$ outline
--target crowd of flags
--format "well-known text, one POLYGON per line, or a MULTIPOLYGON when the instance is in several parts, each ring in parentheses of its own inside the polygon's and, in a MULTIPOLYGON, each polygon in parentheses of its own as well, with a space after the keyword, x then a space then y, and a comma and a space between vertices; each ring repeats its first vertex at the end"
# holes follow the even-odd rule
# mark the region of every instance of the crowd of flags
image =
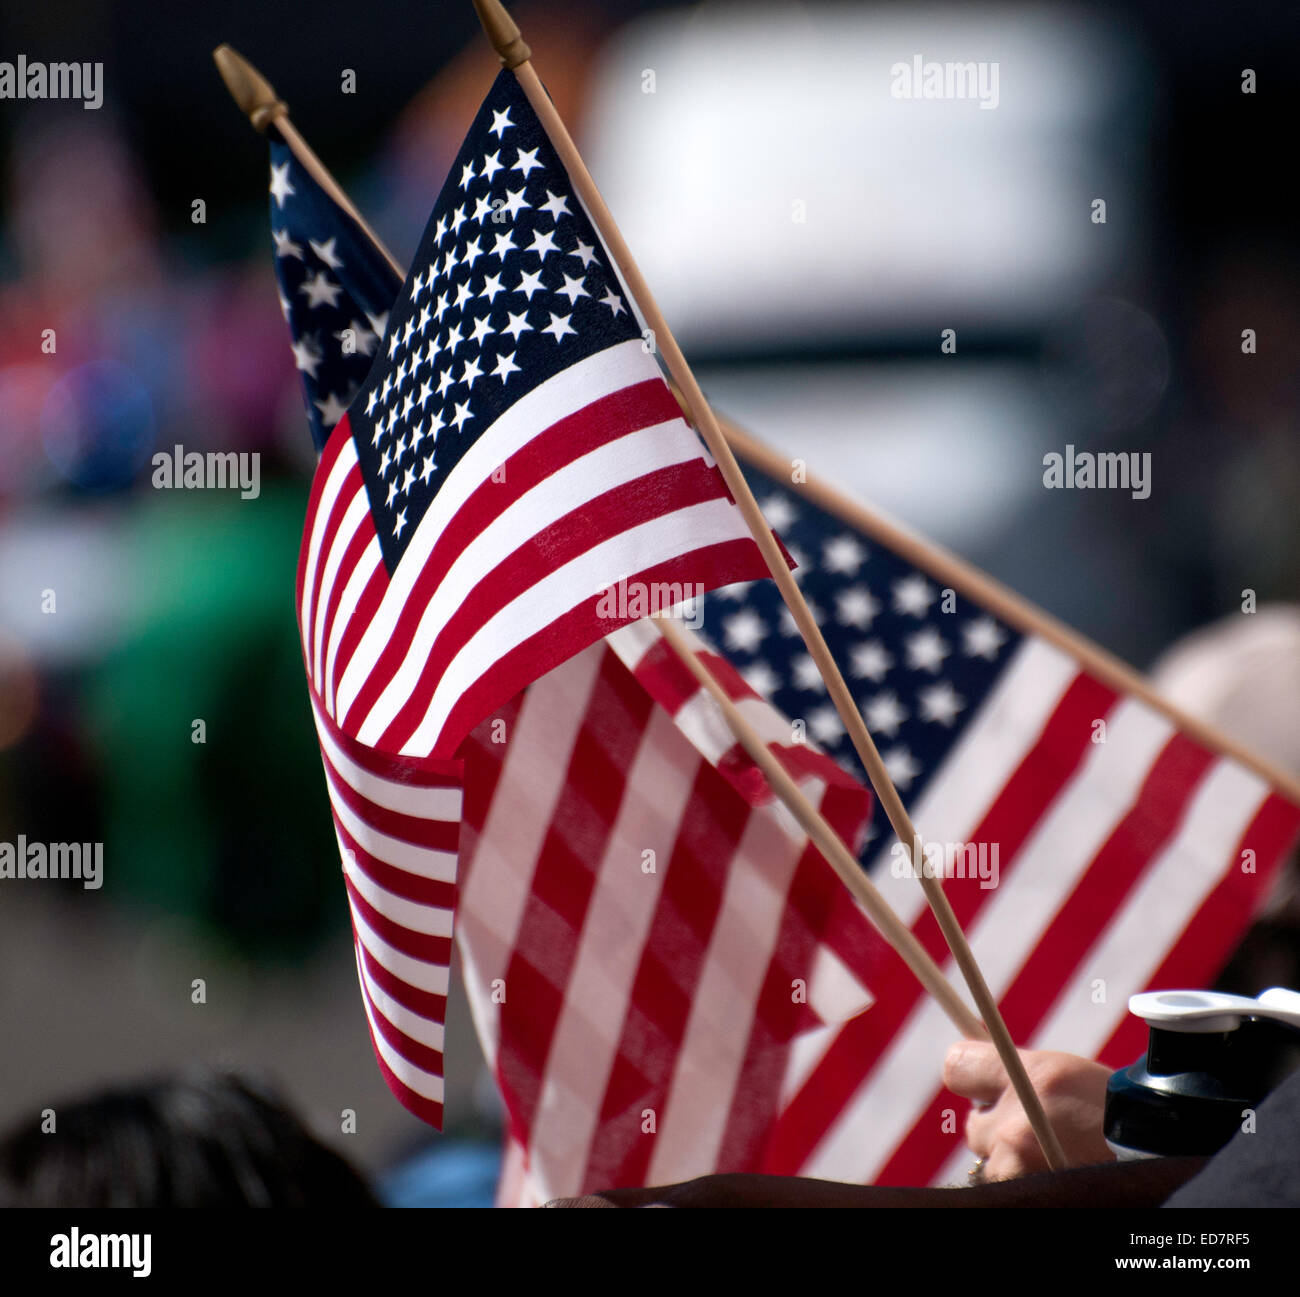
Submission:
MULTIPOLYGON (((609 619, 599 597, 619 582, 686 583, 707 591, 697 653, 940 965, 948 953, 916 882, 891 867, 891 837, 819 676, 718 473, 671 397, 610 258, 512 73, 502 72, 487 95, 440 193, 406 283, 271 132, 271 220, 275 263, 319 461, 311 489, 296 587, 304 660, 351 913, 363 1006, 380 1068, 399 1101, 435 1126, 443 1120, 442 1033, 453 942, 459 949, 476 1028, 509 1113, 505 1203, 740 1169, 884 1184, 942 1181, 962 1155, 958 1104, 937 1079, 953 1029, 869 923, 738 746, 717 709, 649 620, 609 619)), ((996 876, 950 877, 944 886, 1017 1043, 1127 1063, 1142 1047, 1126 998, 1147 987, 1208 982, 1239 937, 1300 829, 1300 809, 1240 763, 1186 737, 1161 713, 1099 679, 1068 651, 952 589, 801 489, 746 470, 924 840, 996 849, 996 876)))

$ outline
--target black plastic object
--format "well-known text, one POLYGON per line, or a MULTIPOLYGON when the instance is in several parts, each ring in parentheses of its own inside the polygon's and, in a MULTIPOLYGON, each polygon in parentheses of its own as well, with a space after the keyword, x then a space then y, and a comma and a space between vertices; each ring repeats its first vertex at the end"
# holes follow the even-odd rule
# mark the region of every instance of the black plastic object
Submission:
POLYGON ((1175 1031, 1149 1023, 1148 1051, 1131 1066, 1113 1073, 1107 1086, 1103 1135, 1111 1145, 1141 1155, 1213 1155, 1246 1123, 1254 1109, 1297 1064, 1295 1030, 1272 1021, 1247 1018, 1233 1030, 1212 1032, 1175 1031))

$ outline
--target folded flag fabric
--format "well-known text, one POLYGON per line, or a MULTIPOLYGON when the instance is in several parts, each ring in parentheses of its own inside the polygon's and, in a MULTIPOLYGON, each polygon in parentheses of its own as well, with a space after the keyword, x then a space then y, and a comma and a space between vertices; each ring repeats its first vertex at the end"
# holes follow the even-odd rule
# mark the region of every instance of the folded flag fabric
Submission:
MULTIPOLYGON (((821 1053, 820 1041, 872 1004, 867 984, 884 943, 730 734, 719 709, 648 621, 622 629, 532 685, 516 702, 476 730, 466 748, 466 806, 458 945, 475 1022, 507 1104, 513 1173, 503 1180, 501 1203, 520 1206, 605 1187, 668 1182, 717 1171, 756 1170, 782 1131, 789 1095, 807 1081, 807 1062, 821 1053)), ((850 849, 856 849, 867 821, 871 796, 740 679, 726 661, 697 641, 694 649, 850 849)))

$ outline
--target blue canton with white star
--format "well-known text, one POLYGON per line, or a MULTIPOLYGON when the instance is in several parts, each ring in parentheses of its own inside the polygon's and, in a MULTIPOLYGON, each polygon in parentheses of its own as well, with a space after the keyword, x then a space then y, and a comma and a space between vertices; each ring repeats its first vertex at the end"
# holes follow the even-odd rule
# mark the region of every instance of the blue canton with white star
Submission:
POLYGON ((290 328, 295 366, 301 375, 312 438, 318 452, 354 398, 380 350, 391 306, 401 288, 400 278, 358 225, 324 193, 272 129, 269 133, 271 152, 270 214, 276 276, 279 284, 281 309, 290 328))
MULTIPOLYGON (((1021 637, 972 601, 942 589, 934 580, 794 492, 746 464, 744 471, 766 516, 799 565, 794 574, 852 691, 889 773, 907 804, 914 805, 1007 665, 1021 637)), ((808 736, 863 782, 869 782, 775 583, 762 581, 727 587, 705 597, 703 630, 758 692, 767 695, 789 718, 805 720, 808 736)), ((877 798, 867 840, 876 845, 892 840, 892 830, 877 798)))
POLYGON ((541 126, 512 73, 502 71, 492 87, 442 188, 405 285, 390 315, 388 339, 348 413, 384 559, 391 574, 446 476, 485 430, 520 397, 564 369, 615 344, 642 336, 605 252, 541 126))

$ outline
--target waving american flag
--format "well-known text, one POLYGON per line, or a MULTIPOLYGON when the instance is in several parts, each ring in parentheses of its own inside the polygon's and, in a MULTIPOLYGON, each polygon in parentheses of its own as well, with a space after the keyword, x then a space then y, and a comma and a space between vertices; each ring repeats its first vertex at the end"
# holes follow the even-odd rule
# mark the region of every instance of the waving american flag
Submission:
MULTIPOLYGON (((1300 827, 1300 806, 1264 772, 1221 750, 1134 690, 1087 643, 1060 631, 1022 601, 990 594, 990 582, 814 482, 792 489, 778 456, 759 450, 763 467, 745 466, 768 521, 782 532, 801 583, 923 840, 945 848, 945 889, 1018 1046, 1062 1050, 1124 1066, 1141 1052, 1146 1027, 1127 1012, 1127 997, 1144 989, 1210 984, 1260 906, 1300 827)), ((760 1169, 863 1183, 920 1184, 962 1176, 961 1102, 937 1079, 954 1029, 889 951, 868 981, 874 1007, 823 1037, 760 1169)), ((711 593, 705 601, 704 628, 750 684, 795 718, 849 771, 859 771, 854 751, 777 593, 760 583, 711 593)), ((899 867, 889 824, 877 806, 861 859, 894 909, 953 980, 957 973, 917 882, 899 867)))
MULTIPOLYGON (((296 286, 296 356, 336 354, 341 383, 362 336, 376 355, 348 408, 329 431, 312 485, 298 570, 297 605, 307 674, 345 868, 364 997, 378 1056, 400 1100, 436 1123, 441 1105, 441 1026, 454 900, 457 751, 475 726, 532 681, 644 611, 645 599, 610 599, 612 590, 697 592, 766 572, 762 558, 716 469, 681 416, 625 301, 610 261, 513 75, 503 73, 490 90, 439 196, 409 275, 385 321, 376 308, 340 329, 341 314, 313 330, 312 311, 335 310, 349 253, 340 240, 275 235, 280 262, 305 245, 318 263, 296 286)), ((294 176, 272 168, 273 222, 293 198, 294 176)), ((334 389, 304 370, 325 396, 312 399, 323 423, 337 414, 334 389)))

